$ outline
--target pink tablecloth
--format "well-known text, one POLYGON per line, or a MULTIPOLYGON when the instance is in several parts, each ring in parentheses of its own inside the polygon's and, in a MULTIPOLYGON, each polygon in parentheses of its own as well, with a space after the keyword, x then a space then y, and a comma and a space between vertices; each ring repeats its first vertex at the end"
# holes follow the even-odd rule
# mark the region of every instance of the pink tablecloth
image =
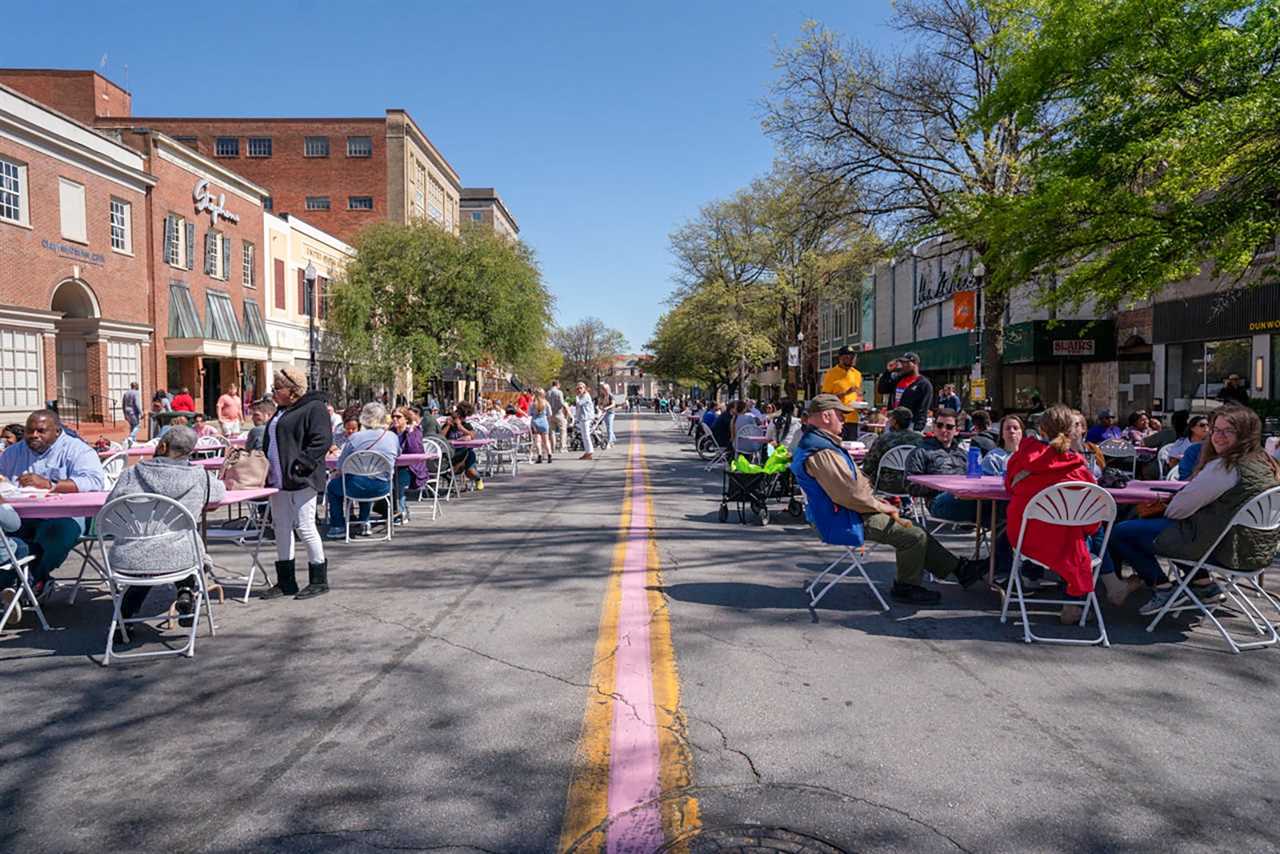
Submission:
MULTIPOLYGON (((996 476, 986 476, 979 478, 970 478, 959 475, 913 475, 908 478, 913 483, 941 492, 946 492, 962 499, 1007 501, 1011 497, 1004 487, 1003 478, 996 476)), ((1149 481, 1131 480, 1125 488, 1107 490, 1118 504, 1136 504, 1167 497, 1186 484, 1176 481, 1149 481)))
MULTIPOLYGON (((94 516, 106 502, 109 493, 104 491, 52 494, 38 498, 16 498, 7 502, 15 509, 22 519, 78 518, 94 516)), ((274 493, 275 489, 263 488, 228 491, 222 501, 209 504, 210 508, 226 506, 246 501, 261 500, 274 493)))
MULTIPOLYGON (((396 460, 396 468, 404 468, 414 464, 436 460, 439 452, 431 451, 423 453, 412 453, 399 455, 396 460)), ((326 457, 326 466, 331 470, 336 470, 338 464, 339 456, 335 455, 326 457)))
POLYGON ((481 448, 493 443, 493 439, 482 438, 480 439, 473 439, 467 440, 463 439, 453 440, 448 440, 453 448, 481 448))

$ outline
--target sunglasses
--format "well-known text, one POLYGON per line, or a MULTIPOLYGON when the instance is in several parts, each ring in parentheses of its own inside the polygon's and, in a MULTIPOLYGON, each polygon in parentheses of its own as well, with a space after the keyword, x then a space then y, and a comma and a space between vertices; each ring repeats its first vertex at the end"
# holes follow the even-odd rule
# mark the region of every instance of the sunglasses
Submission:
POLYGON ((942 430, 955 430, 957 427, 957 425, 953 423, 935 423, 935 428, 942 430))

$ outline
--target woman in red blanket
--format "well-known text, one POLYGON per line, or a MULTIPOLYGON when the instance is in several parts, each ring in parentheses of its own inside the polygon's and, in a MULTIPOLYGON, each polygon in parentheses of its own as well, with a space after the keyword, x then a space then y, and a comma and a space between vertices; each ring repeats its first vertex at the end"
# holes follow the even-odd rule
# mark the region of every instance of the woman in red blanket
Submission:
MULTIPOLYGON (((1069 406, 1058 404, 1051 407, 1041 416, 1037 426, 1040 436, 1026 436, 1008 461, 1004 484, 1011 495, 1007 513, 1007 536, 1011 546, 1016 547, 1024 512, 1030 500, 1043 489, 1058 483, 1071 481, 1096 482, 1083 457, 1070 447, 1080 439, 1080 425, 1069 406)), ((1069 597, 1083 597, 1093 590, 1092 564, 1087 539, 1097 532, 1099 525, 1075 527, 1052 526, 1042 522, 1029 522, 1022 544, 1023 557, 1046 567, 1064 579, 1069 597)), ((1081 615, 1080 606, 1068 605, 1063 608, 1060 618, 1065 625, 1078 621, 1081 615)))

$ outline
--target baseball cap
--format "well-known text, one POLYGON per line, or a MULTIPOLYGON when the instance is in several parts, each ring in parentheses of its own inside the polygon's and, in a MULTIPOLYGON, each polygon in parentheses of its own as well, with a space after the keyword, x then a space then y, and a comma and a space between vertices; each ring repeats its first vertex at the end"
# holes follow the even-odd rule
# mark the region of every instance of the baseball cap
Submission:
POLYGON ((831 410, 835 410, 846 413, 854 411, 852 407, 845 405, 835 394, 819 394, 810 400, 807 409, 807 413, 816 413, 831 410))
POLYGON ((918 365, 920 362, 919 356, 914 352, 908 352, 900 356, 901 360, 911 362, 918 365))
POLYGON ((846 345, 839 348, 836 354, 838 358, 839 357, 849 355, 856 356, 858 352, 846 345))
POLYGON ((1114 417, 1113 413, 1108 409, 1103 409, 1098 412, 1098 419, 1110 418, 1114 417))

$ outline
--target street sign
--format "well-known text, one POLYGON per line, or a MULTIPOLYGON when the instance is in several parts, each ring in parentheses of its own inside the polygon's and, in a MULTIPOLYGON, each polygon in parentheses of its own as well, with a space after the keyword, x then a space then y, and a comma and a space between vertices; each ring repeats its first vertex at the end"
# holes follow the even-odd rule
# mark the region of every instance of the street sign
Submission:
POLYGON ((974 400, 986 400, 987 394, 986 379, 973 379, 971 383, 971 398, 974 400))
POLYGON ((788 367, 799 367, 800 363, 800 348, 797 346, 790 346, 788 349, 788 354, 787 361, 788 367))
POLYGON ((1057 357, 1080 356, 1095 356, 1095 339, 1059 339, 1052 341, 1052 356, 1057 357))

